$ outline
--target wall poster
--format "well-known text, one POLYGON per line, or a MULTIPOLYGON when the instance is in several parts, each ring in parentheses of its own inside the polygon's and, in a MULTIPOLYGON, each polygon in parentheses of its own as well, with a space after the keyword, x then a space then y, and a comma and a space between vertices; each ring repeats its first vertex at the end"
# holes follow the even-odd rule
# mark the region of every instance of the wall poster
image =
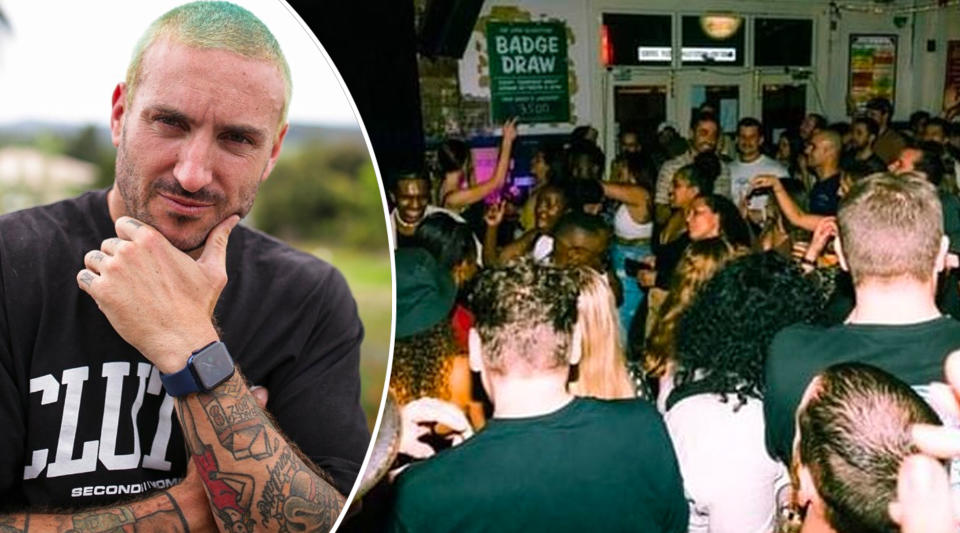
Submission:
POLYGON ((895 102, 897 35, 859 34, 852 34, 850 38, 848 90, 847 100, 848 112, 851 116, 863 110, 867 101, 875 97, 886 97, 891 103, 895 102))

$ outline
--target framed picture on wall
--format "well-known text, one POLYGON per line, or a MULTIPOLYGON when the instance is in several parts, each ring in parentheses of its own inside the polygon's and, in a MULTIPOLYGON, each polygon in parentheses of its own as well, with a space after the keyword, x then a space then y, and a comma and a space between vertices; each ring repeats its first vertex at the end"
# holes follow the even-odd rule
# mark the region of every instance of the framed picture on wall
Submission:
POLYGON ((862 111, 867 101, 875 97, 886 97, 891 103, 895 102, 897 36, 888 34, 851 34, 849 48, 848 90, 847 99, 848 114, 852 116, 862 111))

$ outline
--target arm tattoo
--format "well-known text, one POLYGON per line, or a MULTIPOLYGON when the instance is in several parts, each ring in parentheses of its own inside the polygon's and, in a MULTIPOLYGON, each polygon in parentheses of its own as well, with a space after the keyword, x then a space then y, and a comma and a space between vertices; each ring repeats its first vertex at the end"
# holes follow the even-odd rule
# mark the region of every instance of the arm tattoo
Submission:
POLYGON ((228 530, 253 531, 254 521, 251 516, 251 506, 255 485, 254 477, 241 473, 226 473, 220 471, 219 464, 212 446, 203 443, 199 436, 190 410, 183 407, 183 402, 178 402, 177 408, 183 422, 183 429, 191 449, 191 456, 206 489, 211 507, 214 513, 228 530))
POLYGON ((242 376, 238 374, 213 390, 178 401, 177 409, 183 424, 183 429, 215 514, 225 527, 240 525, 249 530, 259 527, 282 532, 309 531, 327 531, 332 527, 344 503, 344 499, 325 474, 300 455, 293 442, 286 442, 269 415, 258 407, 242 376), (256 500, 259 523, 252 518, 252 500, 256 500), (220 472, 221 464, 233 473, 220 472), (204 428, 203 438, 198 428, 204 428))
POLYGON ((169 500, 180 520, 183 526, 183 530, 185 533, 189 533, 189 526, 185 516, 179 506, 169 492, 163 492, 169 500))
POLYGON ((73 531, 80 532, 103 532, 122 531, 127 528, 123 526, 133 525, 137 520, 131 508, 126 506, 102 510, 82 513, 73 515, 73 531))
POLYGON ((300 531, 326 531, 332 527, 343 502, 339 494, 328 486, 323 488, 317 481, 314 474, 300 461, 294 456, 290 449, 286 448, 272 468, 267 466, 270 476, 256 505, 262 516, 261 524, 268 528, 272 522, 277 524, 276 530, 281 532, 300 531))
POLYGON ((25 516, 23 526, 20 528, 18 517, 14 516, 0 516, 0 533, 23 533, 29 529, 29 512, 25 516))
POLYGON ((276 447, 272 448, 265 432, 269 421, 255 403, 254 399, 248 394, 244 394, 246 386, 241 380, 226 382, 221 391, 211 394, 201 394, 199 398, 216 432, 220 444, 231 452, 234 458, 238 460, 250 457, 261 460, 273 455, 276 447), (234 400, 225 409, 219 399, 228 397, 234 400))

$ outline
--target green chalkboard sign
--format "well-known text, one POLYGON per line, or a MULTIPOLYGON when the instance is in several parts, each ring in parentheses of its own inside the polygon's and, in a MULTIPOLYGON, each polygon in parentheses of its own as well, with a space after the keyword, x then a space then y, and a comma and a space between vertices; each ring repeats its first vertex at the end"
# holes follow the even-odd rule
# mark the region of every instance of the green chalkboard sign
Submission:
POLYGON ((492 118, 497 124, 515 115, 523 123, 557 123, 568 122, 570 118, 567 55, 567 38, 564 23, 505 23, 489 22, 487 26, 487 49, 489 53, 492 118))

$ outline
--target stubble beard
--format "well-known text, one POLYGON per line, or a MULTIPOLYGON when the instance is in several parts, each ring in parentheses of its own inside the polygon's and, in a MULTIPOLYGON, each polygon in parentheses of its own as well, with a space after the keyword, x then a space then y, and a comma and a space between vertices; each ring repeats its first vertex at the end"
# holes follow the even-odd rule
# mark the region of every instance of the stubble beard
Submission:
MULTIPOLYGON (((211 230, 217 225, 231 215, 236 214, 243 218, 251 210, 262 180, 258 180, 254 185, 240 191, 239 204, 236 208, 230 209, 223 195, 202 190, 192 193, 182 188, 176 180, 159 178, 149 183, 138 169, 137 165, 126 156, 126 136, 124 131, 117 152, 115 176, 115 185, 124 205, 126 214, 160 231, 173 246, 187 254, 203 247, 211 230), (158 191, 167 191, 182 197, 213 202, 216 206, 216 215, 209 226, 185 236, 170 235, 158 225, 158 220, 148 211, 148 204, 152 198, 158 196, 158 191)), ((176 227, 183 227, 197 222, 197 218, 170 213, 166 216, 176 227)))

